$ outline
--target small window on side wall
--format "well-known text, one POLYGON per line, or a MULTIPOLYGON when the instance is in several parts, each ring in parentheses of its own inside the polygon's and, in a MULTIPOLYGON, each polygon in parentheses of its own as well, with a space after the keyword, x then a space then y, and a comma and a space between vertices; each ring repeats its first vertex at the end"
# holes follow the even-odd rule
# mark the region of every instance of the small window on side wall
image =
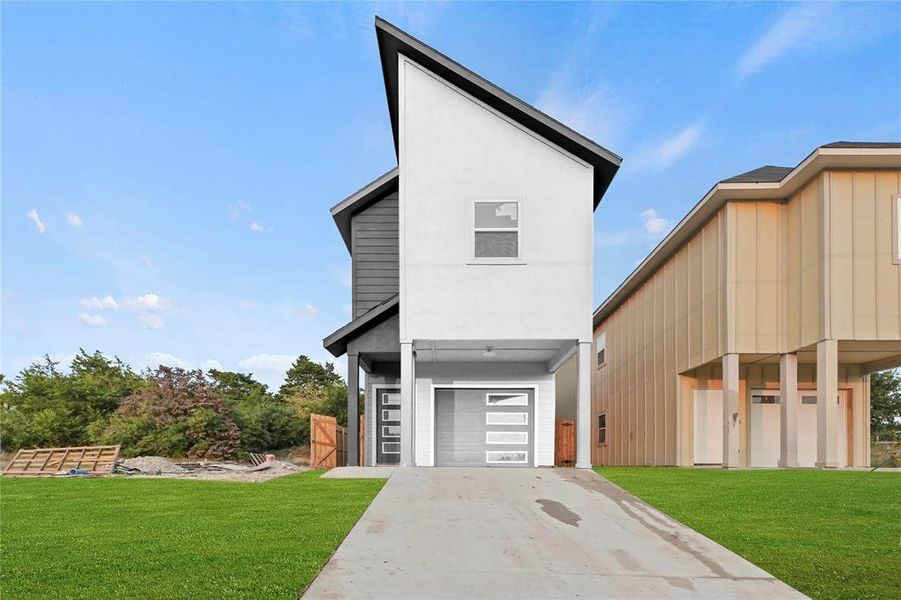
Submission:
POLYGON ((521 222, 520 205, 519 201, 476 201, 473 205, 473 259, 477 261, 489 261, 493 260, 508 261, 515 261, 522 258, 520 226, 521 222))
POLYGON ((606 412, 598 413, 597 434, 597 441, 598 445, 605 445, 607 442, 606 438, 607 420, 607 416, 606 412))
POLYGON ((597 336, 596 341, 597 363, 598 367, 602 366, 605 362, 606 346, 606 335, 604 331, 597 336))

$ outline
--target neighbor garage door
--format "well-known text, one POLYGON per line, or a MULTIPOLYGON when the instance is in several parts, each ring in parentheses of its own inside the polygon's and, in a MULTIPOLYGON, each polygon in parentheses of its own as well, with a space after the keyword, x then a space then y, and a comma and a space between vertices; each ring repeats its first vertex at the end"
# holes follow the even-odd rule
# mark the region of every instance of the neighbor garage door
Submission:
POLYGON ((435 453, 437 466, 530 466, 533 462, 534 443, 533 436, 534 399, 532 390, 475 389, 435 389, 435 453))

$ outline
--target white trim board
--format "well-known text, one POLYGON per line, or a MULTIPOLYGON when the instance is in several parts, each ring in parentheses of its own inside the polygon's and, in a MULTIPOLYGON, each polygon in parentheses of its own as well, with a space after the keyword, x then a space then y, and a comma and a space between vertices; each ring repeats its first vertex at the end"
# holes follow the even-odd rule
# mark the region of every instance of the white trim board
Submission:
POLYGON ((435 389, 481 389, 492 390, 515 389, 532 390, 534 401, 532 409, 533 415, 531 432, 534 442, 531 462, 533 467, 538 467, 538 461, 539 405, 540 407, 538 384, 530 384, 513 383, 508 381, 502 382, 483 381, 471 383, 431 384, 429 401, 430 415, 431 443, 433 447, 430 456, 429 464, 424 466, 436 467, 436 454, 434 450, 435 438, 435 389))

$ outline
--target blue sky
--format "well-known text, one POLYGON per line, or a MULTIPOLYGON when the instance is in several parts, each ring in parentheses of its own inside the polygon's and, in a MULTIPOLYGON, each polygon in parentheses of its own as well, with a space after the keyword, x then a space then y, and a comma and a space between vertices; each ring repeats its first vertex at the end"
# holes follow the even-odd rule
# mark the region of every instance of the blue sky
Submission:
POLYGON ((766 164, 794 165, 820 144, 838 140, 901 141, 901 4, 668 3, 664 4, 531 4, 6 3, 2 4, 2 354, 2 371, 8 376, 44 353, 65 361, 80 347, 116 354, 139 368, 160 363, 250 371, 274 387, 297 354, 328 360, 320 340, 349 319, 350 259, 329 215, 329 207, 396 164, 372 21, 376 13, 624 157, 624 163, 595 216, 595 299, 600 302, 717 180, 766 164))

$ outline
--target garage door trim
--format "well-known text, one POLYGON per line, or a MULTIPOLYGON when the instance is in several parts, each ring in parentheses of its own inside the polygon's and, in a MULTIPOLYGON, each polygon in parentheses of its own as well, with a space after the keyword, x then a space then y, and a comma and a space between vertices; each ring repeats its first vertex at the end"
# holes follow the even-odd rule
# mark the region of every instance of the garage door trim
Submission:
POLYGON ((533 392, 532 425, 530 430, 533 441, 533 451, 530 463, 533 467, 538 467, 539 441, 539 414, 540 402, 538 385, 510 382, 502 382, 485 381, 481 382, 444 384, 430 384, 430 432, 431 442, 429 446, 431 449, 429 462, 427 466, 436 466, 436 455, 435 446, 436 424, 435 395, 437 389, 472 389, 503 390, 507 389, 518 390, 528 389, 533 392))

